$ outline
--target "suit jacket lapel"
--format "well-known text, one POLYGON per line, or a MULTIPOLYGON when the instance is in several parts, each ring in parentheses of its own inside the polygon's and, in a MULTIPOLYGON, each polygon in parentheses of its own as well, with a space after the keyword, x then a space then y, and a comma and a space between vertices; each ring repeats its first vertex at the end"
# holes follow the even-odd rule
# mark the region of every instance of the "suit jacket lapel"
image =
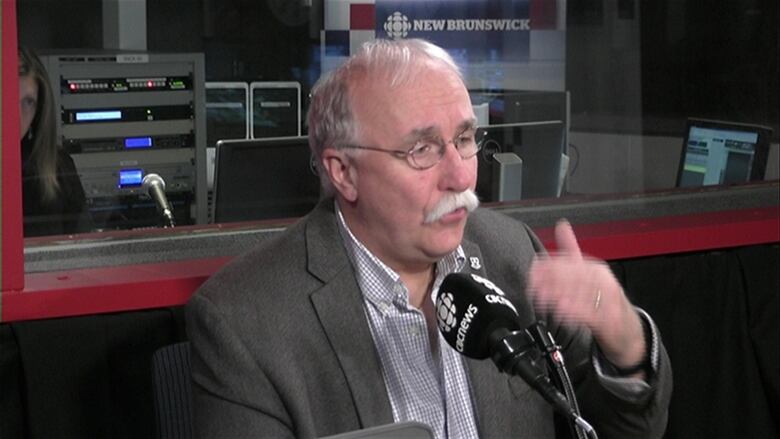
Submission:
MULTIPOLYGON (((361 293, 338 231, 332 201, 321 202, 312 214, 307 225, 306 232, 309 271, 323 282, 324 286, 311 295, 311 301, 323 328, 337 356, 351 392, 362 428, 385 424, 393 422, 392 412, 378 358, 365 315, 361 293)), ((524 401, 520 401, 513 395, 507 376, 499 373, 491 360, 467 360, 466 365, 470 379, 480 437, 510 437, 514 434, 510 420, 522 417, 524 401)), ((483 258, 479 246, 472 242, 464 240, 462 244, 466 257, 465 271, 487 277, 483 258)))
POLYGON ((324 282, 324 286, 311 295, 311 300, 324 331, 338 359, 353 397, 354 403, 362 428, 393 422, 392 411, 381 372, 381 368, 364 312, 362 295, 356 282, 354 273, 340 238, 332 202, 321 202, 311 217, 306 229, 309 271, 324 282))

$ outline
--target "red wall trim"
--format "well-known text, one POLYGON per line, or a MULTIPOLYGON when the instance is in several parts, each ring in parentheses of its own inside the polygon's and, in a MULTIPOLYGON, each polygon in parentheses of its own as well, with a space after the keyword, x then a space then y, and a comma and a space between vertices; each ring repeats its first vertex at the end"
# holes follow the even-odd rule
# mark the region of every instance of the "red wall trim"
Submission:
MULTIPOLYGON (((577 225, 573 226, 583 252, 605 260, 613 260, 652 256, 664 254, 700 251, 775 242, 780 241, 780 206, 774 207, 704 213, 592 224, 577 225)), ((554 249, 553 228, 536 231, 548 249, 554 249)))
MULTIPOLYGON (((223 257, 174 262, 27 274, 25 291, 5 294, 1 318, 4 322, 124 311, 173 306, 184 304, 201 283, 232 258, 223 257)), ((583 252, 602 259, 613 260, 769 243, 780 243, 780 206, 765 208, 751 209, 592 224, 574 225, 583 252)), ((552 228, 543 228, 536 231, 548 248, 554 249, 552 228)))
POLYGON ((115 267, 97 268, 67 271, 28 274, 25 291, 5 294, 2 322, 94 314, 182 305, 186 302, 194 291, 212 274, 229 261, 230 257, 115 267))
MULTIPOLYGON (((2 76, 0 80, 2 88, 1 132, 0 145, 0 199, 2 203, 0 210, 0 245, 1 249, 0 260, 0 291, 17 291, 23 289, 23 255, 21 181, 21 156, 19 136, 19 115, 17 51, 16 1, 2 1, 0 12, 2 19, 1 24, 2 76)), ((0 311, 3 306, 2 300, 3 294, 0 294, 0 311)))

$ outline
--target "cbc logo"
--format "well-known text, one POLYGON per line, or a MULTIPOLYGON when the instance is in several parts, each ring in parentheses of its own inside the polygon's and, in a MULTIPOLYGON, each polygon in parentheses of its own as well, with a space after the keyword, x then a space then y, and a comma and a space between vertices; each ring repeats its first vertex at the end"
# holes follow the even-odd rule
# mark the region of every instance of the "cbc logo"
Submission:
POLYGON ((405 38, 412 27, 408 17, 399 12, 395 12, 387 18, 384 25, 384 29, 389 37, 396 39, 405 38))
POLYGON ((474 281, 484 286, 490 290, 501 296, 505 296, 504 292, 492 282, 484 278, 474 274, 470 274, 474 281))
POLYGON ((441 300, 437 312, 437 320, 440 330, 446 333, 451 331, 456 326, 456 317, 455 319, 456 308, 453 303, 453 298, 451 293, 443 293, 441 296, 441 300))

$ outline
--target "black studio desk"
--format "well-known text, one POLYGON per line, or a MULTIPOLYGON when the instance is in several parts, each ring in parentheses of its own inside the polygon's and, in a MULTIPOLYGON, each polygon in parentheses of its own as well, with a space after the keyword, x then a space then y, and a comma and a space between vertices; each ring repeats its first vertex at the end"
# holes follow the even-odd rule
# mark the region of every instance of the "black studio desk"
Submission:
MULTIPOLYGON (((778 437, 780 429, 771 414, 780 412, 779 398, 780 302, 780 249, 780 186, 777 181, 762 184, 610 197, 569 197, 553 202, 543 200, 491 206, 530 224, 546 244, 552 247, 552 224, 562 216, 572 221, 584 252, 608 260, 633 302, 649 311, 661 329, 674 368, 675 384, 666 438, 778 437)), ((289 221, 194 227, 138 235, 129 233, 27 241, 25 291, 3 295, 0 337, 0 437, 153 437, 155 432, 150 355, 159 347, 186 339, 181 307, 200 283, 232 257, 280 231, 289 221)))

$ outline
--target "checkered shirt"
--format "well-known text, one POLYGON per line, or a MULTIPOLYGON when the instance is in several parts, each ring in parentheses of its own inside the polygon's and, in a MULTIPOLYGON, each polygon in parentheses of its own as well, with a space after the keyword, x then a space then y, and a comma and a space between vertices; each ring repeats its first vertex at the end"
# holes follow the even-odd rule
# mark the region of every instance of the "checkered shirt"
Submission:
MULTIPOLYGON (((414 421, 422 422, 432 428, 436 438, 477 438, 478 434, 470 385, 463 358, 449 346, 440 334, 436 332, 437 349, 432 350, 424 314, 409 303, 408 291, 397 273, 383 263, 359 242, 349 229, 340 211, 336 205, 339 228, 345 247, 354 267, 358 284, 363 294, 364 306, 373 340, 379 355, 384 379, 395 422, 414 421)), ((434 303, 440 285, 446 275, 455 272, 461 271, 465 264, 465 254, 460 246, 436 264, 436 275, 430 298, 434 303)))

